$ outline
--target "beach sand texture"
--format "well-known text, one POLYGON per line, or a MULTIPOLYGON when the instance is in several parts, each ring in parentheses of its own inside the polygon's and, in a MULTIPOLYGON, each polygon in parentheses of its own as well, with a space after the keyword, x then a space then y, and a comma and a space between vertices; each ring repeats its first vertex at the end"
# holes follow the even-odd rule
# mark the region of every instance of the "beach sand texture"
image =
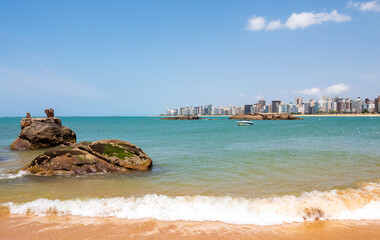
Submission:
POLYGON ((334 239, 342 239, 349 240, 363 239, 370 240, 380 239, 380 221, 319 221, 268 226, 242 225, 238 225, 215 222, 193 222, 183 221, 167 222, 148 219, 136 220, 124 220, 109 218, 86 218, 69 216, 61 217, 54 216, 48 217, 24 216, 10 216, 4 213, 0 218, 0 239, 28 240, 53 239, 57 240, 80 239, 116 239, 224 239, 303 239, 307 240, 334 239))

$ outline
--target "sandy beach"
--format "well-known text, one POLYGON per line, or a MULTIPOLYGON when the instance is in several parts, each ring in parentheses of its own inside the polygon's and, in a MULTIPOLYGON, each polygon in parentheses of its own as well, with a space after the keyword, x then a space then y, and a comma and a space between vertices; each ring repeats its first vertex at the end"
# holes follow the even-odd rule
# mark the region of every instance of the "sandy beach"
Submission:
POLYGON ((365 239, 369 240, 374 239, 380 239, 380 221, 336 221, 318 221, 277 225, 271 226, 239 225, 216 222, 202 222, 180 221, 168 222, 149 219, 135 220, 129 220, 110 218, 88 218, 69 216, 53 216, 45 217, 14 215, 11 216, 3 210, 0 220, 0 239, 31 239, 54 239, 58 240, 71 239, 188 239, 311 239, 365 239))

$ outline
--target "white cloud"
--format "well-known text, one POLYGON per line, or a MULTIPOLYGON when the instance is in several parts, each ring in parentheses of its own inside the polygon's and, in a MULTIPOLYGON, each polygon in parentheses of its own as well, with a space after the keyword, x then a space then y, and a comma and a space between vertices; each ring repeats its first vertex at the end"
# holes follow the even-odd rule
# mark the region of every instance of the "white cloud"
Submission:
POLYGON ((302 28, 303 29, 309 26, 317 24, 321 24, 324 22, 330 21, 337 22, 341 22, 350 21, 351 17, 343 14, 339 14, 336 10, 334 10, 330 13, 324 12, 319 13, 307 12, 303 12, 298 14, 294 13, 288 18, 285 25, 290 29, 293 30, 298 28, 302 28))
POLYGON ((250 18, 246 27, 247 30, 252 31, 256 31, 261 30, 266 27, 266 22, 265 18, 261 17, 258 17, 254 16, 250 18))
POLYGON ((266 28, 268 30, 277 30, 282 28, 283 26, 283 25, 280 20, 274 20, 270 22, 269 22, 266 28))
POLYGON ((244 97, 245 95, 241 93, 237 94, 237 97, 244 97))
POLYGON ((299 93, 306 95, 314 96, 318 96, 321 95, 321 90, 319 88, 315 87, 316 88, 304 89, 299 91, 299 93))
POLYGON ((342 83, 340 84, 333 85, 327 88, 326 88, 325 92, 328 94, 341 94, 341 93, 349 91, 349 87, 346 85, 342 83))
POLYGON ((306 89, 300 90, 297 92, 304 95, 315 96, 320 96, 325 94, 336 95, 349 91, 349 87, 346 85, 342 83, 340 84, 338 84, 327 87, 325 90, 321 90, 321 89, 317 87, 306 89))
POLYGON ((347 5, 349 6, 347 7, 355 8, 364 12, 367 11, 373 11, 380 12, 380 4, 379 0, 373 0, 375 1, 365 2, 357 2, 349 1, 347 5))
POLYGON ((330 13, 326 12, 318 12, 320 13, 308 12, 294 13, 286 20, 284 24, 279 20, 272 20, 267 25, 265 17, 257 17, 255 16, 249 19, 246 29, 250 31, 257 31, 265 29, 266 30, 276 30, 286 28, 293 30, 299 28, 303 29, 312 25, 319 24, 326 22, 343 22, 350 21, 351 17, 347 15, 338 13, 338 10, 332 10, 330 13))

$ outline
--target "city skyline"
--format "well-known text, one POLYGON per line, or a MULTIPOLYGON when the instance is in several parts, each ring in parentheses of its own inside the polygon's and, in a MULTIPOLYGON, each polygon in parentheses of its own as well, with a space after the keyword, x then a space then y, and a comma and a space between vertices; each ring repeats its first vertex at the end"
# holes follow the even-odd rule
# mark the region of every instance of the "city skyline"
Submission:
POLYGON ((248 103, 241 106, 236 106, 232 104, 225 106, 220 106, 216 107, 211 104, 195 106, 188 105, 184 107, 173 108, 167 107, 165 115, 173 116, 180 115, 234 115, 256 113, 278 113, 301 114, 337 113, 380 113, 380 95, 377 97, 372 99, 368 98, 361 99, 361 97, 352 98, 350 97, 343 98, 338 96, 332 98, 328 96, 323 96, 317 100, 313 99, 306 101, 303 97, 299 96, 294 99, 294 102, 285 102, 278 99, 267 102, 263 99, 258 100, 256 103, 248 103))

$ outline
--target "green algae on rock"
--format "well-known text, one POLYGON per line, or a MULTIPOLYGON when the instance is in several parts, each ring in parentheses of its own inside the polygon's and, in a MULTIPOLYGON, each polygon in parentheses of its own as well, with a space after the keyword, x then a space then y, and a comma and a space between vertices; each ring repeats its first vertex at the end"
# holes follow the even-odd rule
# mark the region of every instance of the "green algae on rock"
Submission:
POLYGON ((103 154, 104 154, 110 157, 115 156, 121 159, 124 159, 126 157, 133 157, 133 153, 126 151, 125 149, 111 144, 106 144, 105 147, 103 154))
POLYGON ((152 160, 138 147, 130 143, 119 140, 101 140, 92 143, 88 142, 75 143, 68 146, 62 146, 51 148, 38 156, 23 168, 23 170, 35 175, 82 175, 92 173, 110 173, 127 171, 132 170, 148 170, 152 165, 152 160))

